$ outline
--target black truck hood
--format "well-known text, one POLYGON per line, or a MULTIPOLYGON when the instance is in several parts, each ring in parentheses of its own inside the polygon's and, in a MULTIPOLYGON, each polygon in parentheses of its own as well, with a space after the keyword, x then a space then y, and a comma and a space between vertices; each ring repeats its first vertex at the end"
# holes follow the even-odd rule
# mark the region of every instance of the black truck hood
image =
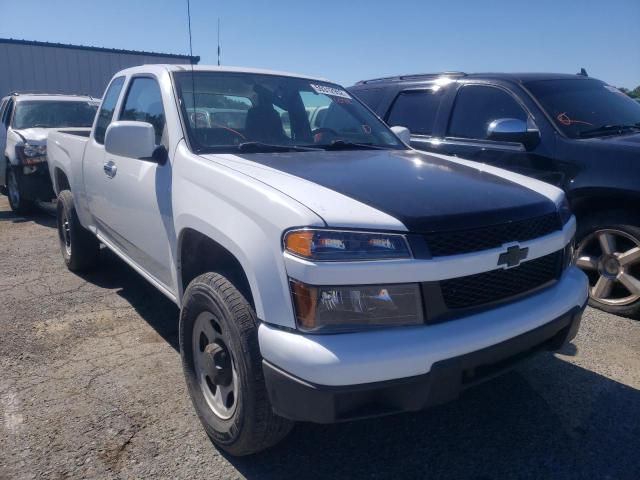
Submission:
MULTIPOLYGON (((501 177, 464 165, 427 154, 409 150, 352 150, 333 152, 329 151, 249 154, 236 155, 242 158, 310 181, 345 195, 394 217, 403 223, 409 231, 420 233, 448 230, 457 230, 510 222, 547 214, 556 210, 556 204, 547 197, 529 188, 501 177)), ((305 198, 295 198, 304 204, 305 198)))

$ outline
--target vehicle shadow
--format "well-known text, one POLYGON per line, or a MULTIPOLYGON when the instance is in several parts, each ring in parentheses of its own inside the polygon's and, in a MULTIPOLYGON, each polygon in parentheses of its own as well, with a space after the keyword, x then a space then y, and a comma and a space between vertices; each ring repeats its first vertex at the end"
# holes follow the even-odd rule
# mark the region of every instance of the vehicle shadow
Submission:
POLYGON ((33 222, 46 227, 56 228, 56 218, 46 211, 40 209, 36 209, 27 215, 19 215, 10 210, 0 210, 0 222, 6 221, 18 224, 20 223, 33 222))
MULTIPOLYGON (((575 345, 569 344, 562 351, 562 357, 544 352, 512 372, 468 391, 458 401, 422 412, 333 425, 298 424, 284 441, 270 450, 244 458, 236 458, 219 451, 247 479, 337 478, 463 478, 484 479, 521 478, 591 478, 640 479, 640 465, 637 448, 640 443, 640 391, 572 364, 568 360, 579 353, 575 345)), ((82 275, 87 281, 104 288, 115 289, 166 342, 178 351, 178 308, 109 250, 103 249, 100 269, 82 275)))
POLYGON ((224 457, 248 479, 327 478, 394 478, 502 479, 507 478, 600 478, 639 479, 638 447, 640 443, 640 391, 568 363, 550 354, 541 354, 524 367, 468 391, 458 401, 422 412, 334 425, 299 424, 284 442, 267 451, 245 458, 224 457))
POLYGON ((99 268, 92 271, 79 273, 83 279, 99 287, 109 289, 117 289, 117 294, 126 300, 147 323, 170 345, 177 351, 179 350, 178 327, 179 310, 177 306, 143 278, 134 270, 107 248, 102 247, 101 251, 99 268))

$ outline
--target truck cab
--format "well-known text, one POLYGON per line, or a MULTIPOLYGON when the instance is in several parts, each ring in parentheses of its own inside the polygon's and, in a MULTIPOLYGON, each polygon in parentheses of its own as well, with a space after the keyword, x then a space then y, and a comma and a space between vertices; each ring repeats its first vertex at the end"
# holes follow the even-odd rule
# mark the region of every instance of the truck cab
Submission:
POLYGON ((216 445, 233 455, 246 455, 270 447, 283 438, 296 420, 329 423, 417 410, 457 398, 462 391, 501 372, 525 356, 541 351, 558 349, 576 335, 587 298, 587 277, 571 263, 575 221, 561 189, 521 175, 449 156, 421 153, 402 142, 403 129, 391 129, 341 86, 321 78, 255 69, 205 66, 147 65, 118 72, 109 84, 89 136, 67 131, 52 132, 48 139, 49 168, 58 199, 57 224, 62 257, 72 272, 100 267, 101 242, 180 307, 180 350, 187 388, 203 426, 216 445))
POLYGON ((36 201, 49 201, 55 197, 52 189, 47 164, 46 142, 48 134, 52 129, 67 128, 87 128, 91 126, 98 104, 96 99, 86 96, 13 93, 0 101, 0 151, 2 155, 0 163, 0 188, 8 197, 12 210, 19 213, 28 213, 36 201))

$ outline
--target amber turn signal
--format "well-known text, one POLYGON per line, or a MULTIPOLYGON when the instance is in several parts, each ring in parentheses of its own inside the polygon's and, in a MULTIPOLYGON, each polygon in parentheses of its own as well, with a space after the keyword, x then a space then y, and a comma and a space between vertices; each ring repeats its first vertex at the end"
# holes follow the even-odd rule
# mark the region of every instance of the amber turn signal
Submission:
POLYGON ((306 330, 314 330, 316 326, 316 318, 318 295, 318 289, 300 282, 291 281, 291 287, 297 320, 299 326, 306 330))
POLYGON ((292 231, 287 234, 285 238, 285 244, 286 250, 302 257, 308 258, 312 258, 312 243, 314 235, 313 231, 300 230, 292 231))

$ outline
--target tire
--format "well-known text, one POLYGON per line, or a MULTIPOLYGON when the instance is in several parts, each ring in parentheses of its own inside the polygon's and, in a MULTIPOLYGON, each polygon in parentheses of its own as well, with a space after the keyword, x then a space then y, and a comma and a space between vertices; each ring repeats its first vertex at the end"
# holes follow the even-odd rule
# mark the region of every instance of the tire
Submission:
POLYGON ((13 212, 23 215, 32 212, 34 208, 34 202, 24 197, 22 185, 23 180, 17 168, 8 165, 6 172, 6 190, 10 206, 13 212))
POLYGON ((206 273, 193 280, 186 290, 180 316, 179 335, 181 357, 187 385, 191 399, 200 420, 215 445, 234 456, 242 456, 252 454, 273 446, 285 437, 293 426, 292 422, 274 414, 268 398, 262 368, 262 360, 258 343, 256 316, 251 306, 238 290, 224 277, 215 273, 206 273))
POLYGON ((57 225, 61 251, 65 263, 69 270, 76 272, 88 270, 96 266, 99 260, 100 250, 100 244, 97 238, 80 224, 74 204, 72 193, 68 190, 62 190, 58 196, 57 207, 57 225))
POLYGON ((606 211, 596 213, 579 219, 576 235, 576 264, 589 276, 590 290, 589 304, 595 308, 617 315, 638 318, 640 313, 640 217, 621 211, 606 211))

